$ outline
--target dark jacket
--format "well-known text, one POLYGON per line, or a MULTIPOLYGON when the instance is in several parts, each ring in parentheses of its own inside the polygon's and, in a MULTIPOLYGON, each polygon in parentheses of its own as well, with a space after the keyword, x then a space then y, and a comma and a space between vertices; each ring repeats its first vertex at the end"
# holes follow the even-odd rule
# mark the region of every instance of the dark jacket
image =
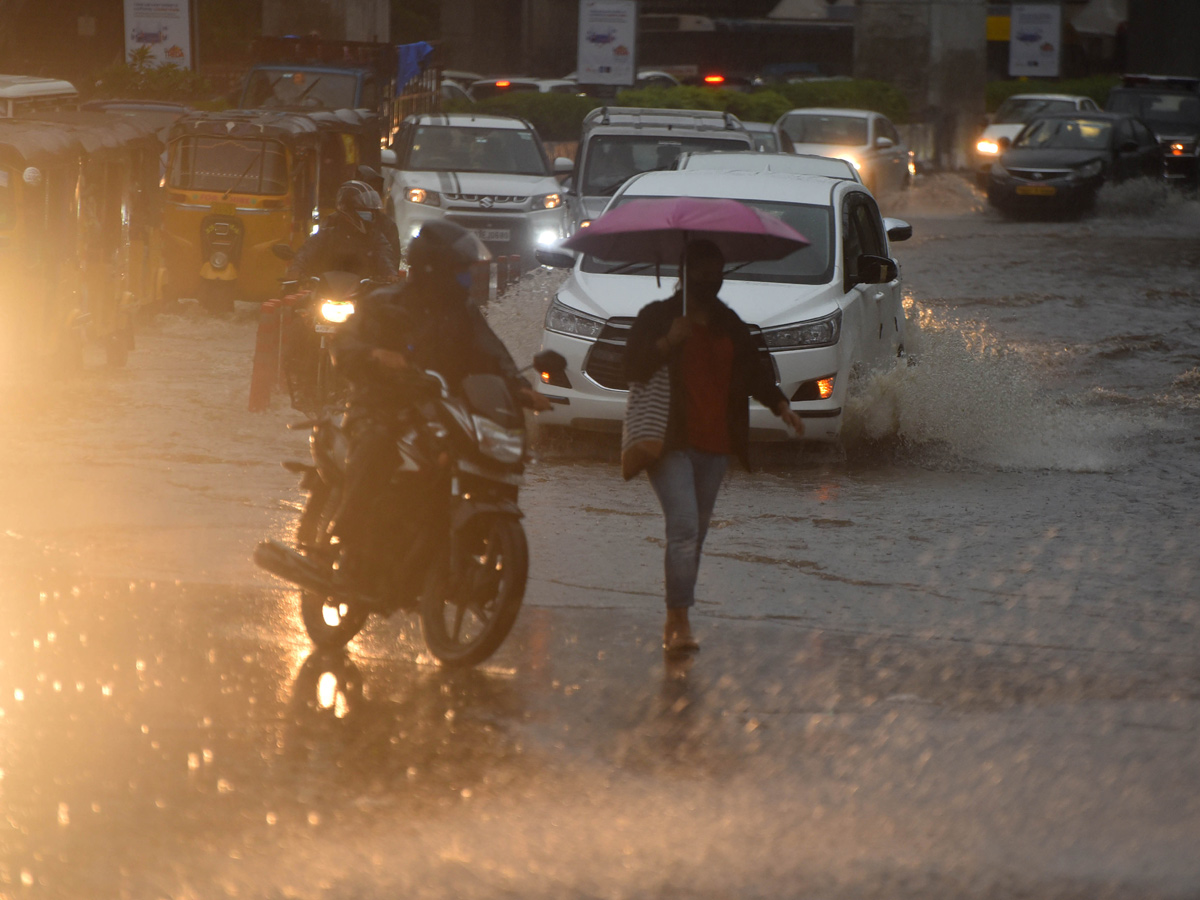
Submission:
POLYGON ((310 237, 295 255, 289 267, 289 278, 316 277, 327 271, 345 271, 354 273, 364 278, 388 279, 397 276, 399 258, 381 222, 369 226, 364 233, 338 213, 328 217, 322 222, 318 232, 310 237))
MULTIPOLYGON (((748 328, 731 308, 719 302, 710 320, 710 327, 733 340, 734 353, 727 419, 730 444, 735 456, 748 468, 749 415, 748 398, 752 397, 773 411, 785 397, 776 384, 770 360, 757 346, 748 328)), ((664 362, 668 362, 671 385, 671 400, 664 452, 687 447, 686 403, 684 399, 681 347, 674 348, 669 358, 663 356, 656 345, 658 340, 666 335, 672 323, 684 311, 681 296, 678 292, 668 299, 651 303, 640 311, 631 329, 625 352, 625 373, 629 381, 646 382, 664 362)))
POLYGON ((454 284, 438 287, 426 282, 412 281, 376 290, 364 299, 339 333, 333 348, 335 364, 352 383, 352 404, 356 406, 389 406, 407 402, 412 398, 369 359, 373 347, 402 352, 413 367, 438 371, 453 389, 469 374, 496 374, 508 381, 512 390, 527 387, 503 342, 496 336, 479 310, 467 302, 467 291, 454 284))

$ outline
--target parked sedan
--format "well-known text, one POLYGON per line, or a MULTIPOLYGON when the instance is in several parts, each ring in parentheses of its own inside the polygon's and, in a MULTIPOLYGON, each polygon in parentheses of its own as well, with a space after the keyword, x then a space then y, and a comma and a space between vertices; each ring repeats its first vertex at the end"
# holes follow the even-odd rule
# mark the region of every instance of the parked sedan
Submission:
POLYGON ((1093 204, 1097 191, 1102 184, 1139 177, 1160 178, 1162 166, 1162 152, 1154 133, 1138 119, 1122 114, 1098 112, 1053 115, 1035 119, 1017 137, 1010 148, 990 170, 987 186, 988 203, 1005 213, 1041 210, 1072 213, 1082 212, 1093 204))
POLYGON ((908 186, 915 171, 913 155, 905 145, 892 122, 879 113, 853 109, 801 108, 785 113, 776 123, 792 141, 795 153, 820 155, 846 159, 858 170, 864 184, 874 193, 898 190, 908 186))
MULTIPOLYGON (((609 209, 636 198, 677 197, 733 198, 781 219, 804 235, 811 243, 781 260, 729 266, 721 297, 751 327, 762 352, 770 355, 779 385, 805 423, 805 440, 831 442, 838 440, 852 371, 890 364, 903 351, 906 332, 898 267, 890 257, 889 241, 909 238, 912 228, 899 220, 882 220, 873 196, 855 180, 775 173, 700 171, 661 171, 642 174, 628 180, 609 204, 609 209)), ((543 373, 540 389, 554 407, 538 416, 541 423, 578 429, 619 432, 628 395, 622 360, 628 332, 640 308, 671 293, 679 276, 676 260, 653 264, 601 260, 543 248, 537 258, 545 264, 574 270, 553 299, 545 319, 543 347, 560 352, 569 362, 564 374, 543 373)), ((751 440, 786 440, 790 434, 770 410, 753 403, 750 410, 751 440)))

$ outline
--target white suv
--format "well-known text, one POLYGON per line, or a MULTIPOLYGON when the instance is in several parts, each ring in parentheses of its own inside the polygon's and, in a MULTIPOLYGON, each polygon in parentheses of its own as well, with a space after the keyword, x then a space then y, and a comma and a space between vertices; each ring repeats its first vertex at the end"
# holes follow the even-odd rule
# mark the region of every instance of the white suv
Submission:
MULTIPOLYGON (((610 209, 630 199, 680 196, 733 198, 781 219, 807 237, 811 244, 779 261, 730 266, 720 296, 750 327, 763 352, 770 354, 780 387, 805 422, 805 440, 831 442, 838 440, 852 372, 889 364, 904 352, 905 323, 898 266, 890 257, 889 242, 910 238, 912 227, 899 220, 881 219, 873 195, 855 180, 778 173, 673 171, 647 173, 629 180, 611 202, 610 209)), ((624 345, 634 318, 646 304, 672 294, 677 280, 676 266, 662 266, 660 284, 653 264, 612 262, 550 248, 537 253, 543 264, 574 268, 571 275, 554 298, 545 318, 543 348, 558 351, 569 361, 565 374, 543 374, 539 391, 552 401, 553 409, 539 415, 539 423, 589 430, 620 431, 628 388, 623 372, 624 345)), ((772 412, 752 401, 750 412, 751 440, 784 440, 791 434, 772 412)))
POLYGON ((524 269, 532 266, 534 248, 553 244, 569 234, 566 199, 554 173, 570 172, 571 160, 558 159, 552 168, 536 130, 522 118, 466 114, 435 115, 427 114, 408 117, 400 128, 391 151, 384 151, 387 206, 397 225, 402 243, 405 248, 426 221, 445 218, 475 232, 495 255, 521 254, 524 269))

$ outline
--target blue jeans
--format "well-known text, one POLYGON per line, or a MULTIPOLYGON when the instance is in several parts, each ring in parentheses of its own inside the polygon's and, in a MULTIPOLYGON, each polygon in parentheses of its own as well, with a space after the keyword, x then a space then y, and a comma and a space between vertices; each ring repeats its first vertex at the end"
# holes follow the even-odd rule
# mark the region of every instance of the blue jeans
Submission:
POLYGON ((718 492, 727 468, 728 458, 725 454, 708 453, 689 448, 668 452, 648 472, 651 483, 663 509, 666 525, 665 577, 666 589, 666 607, 671 608, 688 608, 694 604, 694 591, 702 548, 718 492))

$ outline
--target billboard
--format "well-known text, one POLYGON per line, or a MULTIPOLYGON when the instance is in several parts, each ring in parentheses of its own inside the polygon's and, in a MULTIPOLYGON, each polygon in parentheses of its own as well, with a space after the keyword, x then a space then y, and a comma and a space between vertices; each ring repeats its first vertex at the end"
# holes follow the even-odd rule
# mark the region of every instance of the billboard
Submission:
POLYGON ((129 53, 143 47, 150 47, 152 61, 160 64, 172 63, 183 68, 192 68, 190 0, 124 0, 124 11, 126 50, 126 61, 129 53))
POLYGON ((580 0, 577 64, 577 79, 580 84, 631 86, 636 82, 637 0, 580 0))
POLYGON ((1060 72, 1060 57, 1062 26, 1062 7, 1057 4, 1022 4, 1014 3, 1011 7, 1009 50, 1009 76, 1022 76, 1058 77, 1060 72))

